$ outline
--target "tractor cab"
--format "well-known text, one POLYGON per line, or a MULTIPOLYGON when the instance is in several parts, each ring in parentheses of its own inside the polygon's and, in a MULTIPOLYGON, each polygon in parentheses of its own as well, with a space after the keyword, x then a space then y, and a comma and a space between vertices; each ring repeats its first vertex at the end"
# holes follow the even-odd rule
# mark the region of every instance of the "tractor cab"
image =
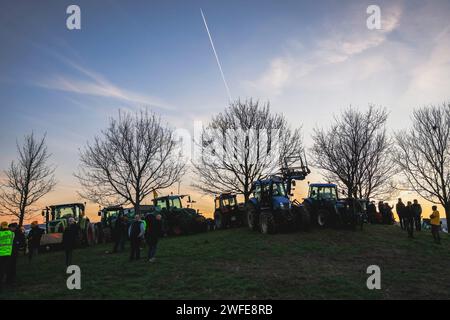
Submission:
POLYGON ((68 224, 68 219, 73 217, 76 221, 80 221, 80 217, 83 217, 85 213, 85 205, 82 203, 72 203, 74 204, 69 204, 53 205, 45 208, 42 212, 42 216, 44 216, 46 221, 46 229, 47 233, 59 233, 64 231, 68 224))
POLYGON ((280 210, 288 209, 290 204, 288 196, 286 189, 285 182, 281 179, 277 177, 274 177, 263 180, 259 180, 254 183, 252 187, 253 191, 253 198, 251 198, 252 203, 258 206, 262 209, 280 210))
POLYGON ((334 184, 310 184, 309 189, 308 199, 312 201, 338 201, 337 186, 334 184))
POLYGON ((223 193, 215 197, 215 201, 214 222, 216 229, 221 229, 236 226, 241 226, 243 222, 243 208, 240 207, 237 200, 237 195, 232 193, 223 193))
POLYGON ((238 205, 237 198, 236 194, 228 193, 223 193, 215 197, 215 210, 219 209, 223 212, 227 212, 237 207, 238 205))
POLYGON ((122 206, 110 206, 104 208, 98 212, 98 216, 100 216, 103 227, 112 227, 112 226, 119 216, 124 214, 124 210, 122 206))
MULTIPOLYGON (((183 208, 182 199, 186 196, 184 195, 171 195, 169 196, 165 196, 157 198, 156 197, 153 201, 155 206, 160 208, 162 210, 178 209, 182 209, 183 208)), ((190 197, 191 196, 188 196, 189 198, 188 202, 190 203, 191 202, 190 197)))

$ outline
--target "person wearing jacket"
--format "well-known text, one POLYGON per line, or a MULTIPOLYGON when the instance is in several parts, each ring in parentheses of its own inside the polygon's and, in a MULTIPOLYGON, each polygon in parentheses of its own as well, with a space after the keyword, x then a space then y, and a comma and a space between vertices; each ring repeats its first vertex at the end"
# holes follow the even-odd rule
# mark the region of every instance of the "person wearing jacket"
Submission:
POLYGON ((11 230, 8 229, 8 223, 4 221, 0 226, 0 284, 0 292, 3 286, 3 281, 7 273, 12 253, 13 248, 14 234, 11 230))
POLYGON ((63 245, 65 253, 65 260, 66 266, 70 266, 72 263, 73 250, 74 250, 76 245, 79 233, 79 229, 77 223, 76 225, 75 219, 71 217, 68 221, 68 226, 64 229, 63 234, 63 245))
POLYGON ((433 236, 434 241, 438 244, 441 244, 439 232, 440 230, 440 214, 438 210, 436 205, 432 206, 432 213, 430 216, 431 231, 433 236))
POLYGON ((414 215, 414 222, 416 230, 417 231, 421 231, 421 220, 422 210, 421 205, 417 202, 419 201, 415 199, 413 202, 412 207, 414 215))
POLYGON ((125 218, 122 214, 120 214, 114 224, 113 231, 114 245, 113 249, 113 253, 115 253, 123 251, 127 237, 128 227, 127 222, 125 218))
POLYGON ((412 205, 413 204, 409 201, 408 200, 407 205, 404 211, 404 216, 406 224, 406 228, 408 233, 408 237, 410 238, 414 238, 413 231, 414 233, 414 211, 412 205))
POLYGON ((405 206, 400 197, 398 200, 398 202, 396 205, 396 210, 399 220, 402 231, 406 229, 405 217, 404 216, 405 206))
POLYGON ((162 231, 162 222, 161 224, 162 216, 159 214, 154 215, 149 213, 146 218, 147 224, 147 228, 145 234, 145 239, 148 246, 148 262, 155 262, 155 256, 157 248, 157 244, 162 231))
POLYGON ((144 236, 145 230, 140 215, 135 215, 135 221, 131 224, 129 228, 128 233, 130 240, 131 250, 130 257, 130 261, 135 260, 133 259, 139 260, 140 258, 140 247, 141 241, 144 236))
POLYGON ((44 233, 44 230, 40 228, 37 221, 33 221, 31 224, 31 229, 29 232, 28 236, 29 262, 31 262, 33 256, 38 254, 38 252, 40 245, 41 238, 44 233))
POLYGON ((7 278, 6 282, 11 285, 15 281, 16 277, 16 268, 18 255, 20 250, 22 250, 25 246, 25 236, 20 228, 18 228, 18 223, 13 223, 8 226, 10 231, 14 233, 14 238, 11 257, 10 260, 7 273, 7 278))

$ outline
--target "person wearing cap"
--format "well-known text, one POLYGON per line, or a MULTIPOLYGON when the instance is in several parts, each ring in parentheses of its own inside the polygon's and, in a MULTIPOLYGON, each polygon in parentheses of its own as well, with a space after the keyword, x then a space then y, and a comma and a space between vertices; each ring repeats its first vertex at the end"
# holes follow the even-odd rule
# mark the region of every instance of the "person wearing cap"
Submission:
POLYGON ((21 229, 22 228, 19 228, 17 223, 12 223, 8 226, 10 231, 14 233, 14 238, 11 257, 7 273, 7 278, 6 282, 10 284, 14 282, 16 278, 16 271, 17 259, 19 251, 23 249, 25 246, 25 236, 21 229))
POLYGON ((38 252, 40 245, 41 238, 44 232, 44 230, 40 228, 37 221, 33 221, 31 224, 31 229, 29 232, 28 236, 29 262, 31 262, 33 256, 38 254, 38 252))
POLYGON ((11 230, 8 229, 8 222, 2 222, 0 226, 0 283, 0 291, 4 283, 3 282, 4 278, 7 273, 13 248, 14 234, 11 230))
POLYGON ((72 217, 68 219, 68 225, 63 232, 63 245, 65 252, 65 258, 66 266, 70 266, 72 262, 73 251, 75 247, 77 240, 79 232, 78 227, 74 218, 72 218, 72 217))

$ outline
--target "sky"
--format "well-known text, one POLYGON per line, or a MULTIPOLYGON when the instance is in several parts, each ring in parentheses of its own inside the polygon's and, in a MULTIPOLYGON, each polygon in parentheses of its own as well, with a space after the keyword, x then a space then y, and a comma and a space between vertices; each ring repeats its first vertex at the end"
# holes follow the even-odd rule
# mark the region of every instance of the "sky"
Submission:
MULTIPOLYGON (((270 101, 272 111, 284 114, 292 127, 302 127, 305 146, 310 147, 312 128, 327 126, 335 115, 350 105, 363 109, 372 104, 385 107, 390 113, 388 127, 390 132, 409 127, 412 108, 449 101, 450 73, 450 1, 336 1, 268 1, 264 0, 228 1, 110 1, 22 1, 0 0, 0 169, 5 169, 16 156, 16 144, 26 133, 46 134, 58 182, 56 189, 41 201, 42 205, 81 201, 76 191, 81 188, 73 174, 79 165, 79 150, 106 126, 109 118, 118 115, 119 110, 134 111, 149 107, 174 128, 192 131, 196 120, 206 123, 211 116, 224 110, 229 100, 200 12, 204 12, 232 99, 253 97, 263 102, 270 101), (70 30, 66 28, 67 6, 77 4, 81 10, 81 30, 70 30), (381 30, 369 30, 365 22, 369 16, 366 11, 368 5, 378 5, 381 10, 381 30)), ((197 208, 208 216, 212 216, 213 202, 211 197, 198 194, 190 185, 195 176, 187 175, 180 185, 181 193, 192 193, 197 199, 197 208)), ((89 203, 88 212, 93 216, 99 206, 89 203)), ((318 181, 322 177, 315 171, 307 180, 318 181)), ((178 191, 176 187, 162 192, 178 191)))

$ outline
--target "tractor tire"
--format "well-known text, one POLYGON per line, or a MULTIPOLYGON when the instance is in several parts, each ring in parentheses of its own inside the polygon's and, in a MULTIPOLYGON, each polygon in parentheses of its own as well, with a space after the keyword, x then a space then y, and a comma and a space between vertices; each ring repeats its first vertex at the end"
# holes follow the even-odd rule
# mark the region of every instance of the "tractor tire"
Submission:
POLYGON ((246 214, 247 226, 248 226, 250 230, 255 231, 258 229, 258 219, 255 206, 253 204, 249 204, 247 207, 246 214))
POLYGON ((329 223, 328 218, 329 220, 329 214, 327 210, 323 209, 319 209, 317 213, 317 225, 321 228, 327 227, 329 223))
POLYGON ((225 227, 224 222, 224 218, 222 214, 223 213, 217 212, 214 217, 215 228, 218 230, 223 229, 225 227))
POLYGON ((275 223, 273 215, 271 212, 262 212, 260 216, 260 230, 262 234, 271 234, 275 233, 275 223))

